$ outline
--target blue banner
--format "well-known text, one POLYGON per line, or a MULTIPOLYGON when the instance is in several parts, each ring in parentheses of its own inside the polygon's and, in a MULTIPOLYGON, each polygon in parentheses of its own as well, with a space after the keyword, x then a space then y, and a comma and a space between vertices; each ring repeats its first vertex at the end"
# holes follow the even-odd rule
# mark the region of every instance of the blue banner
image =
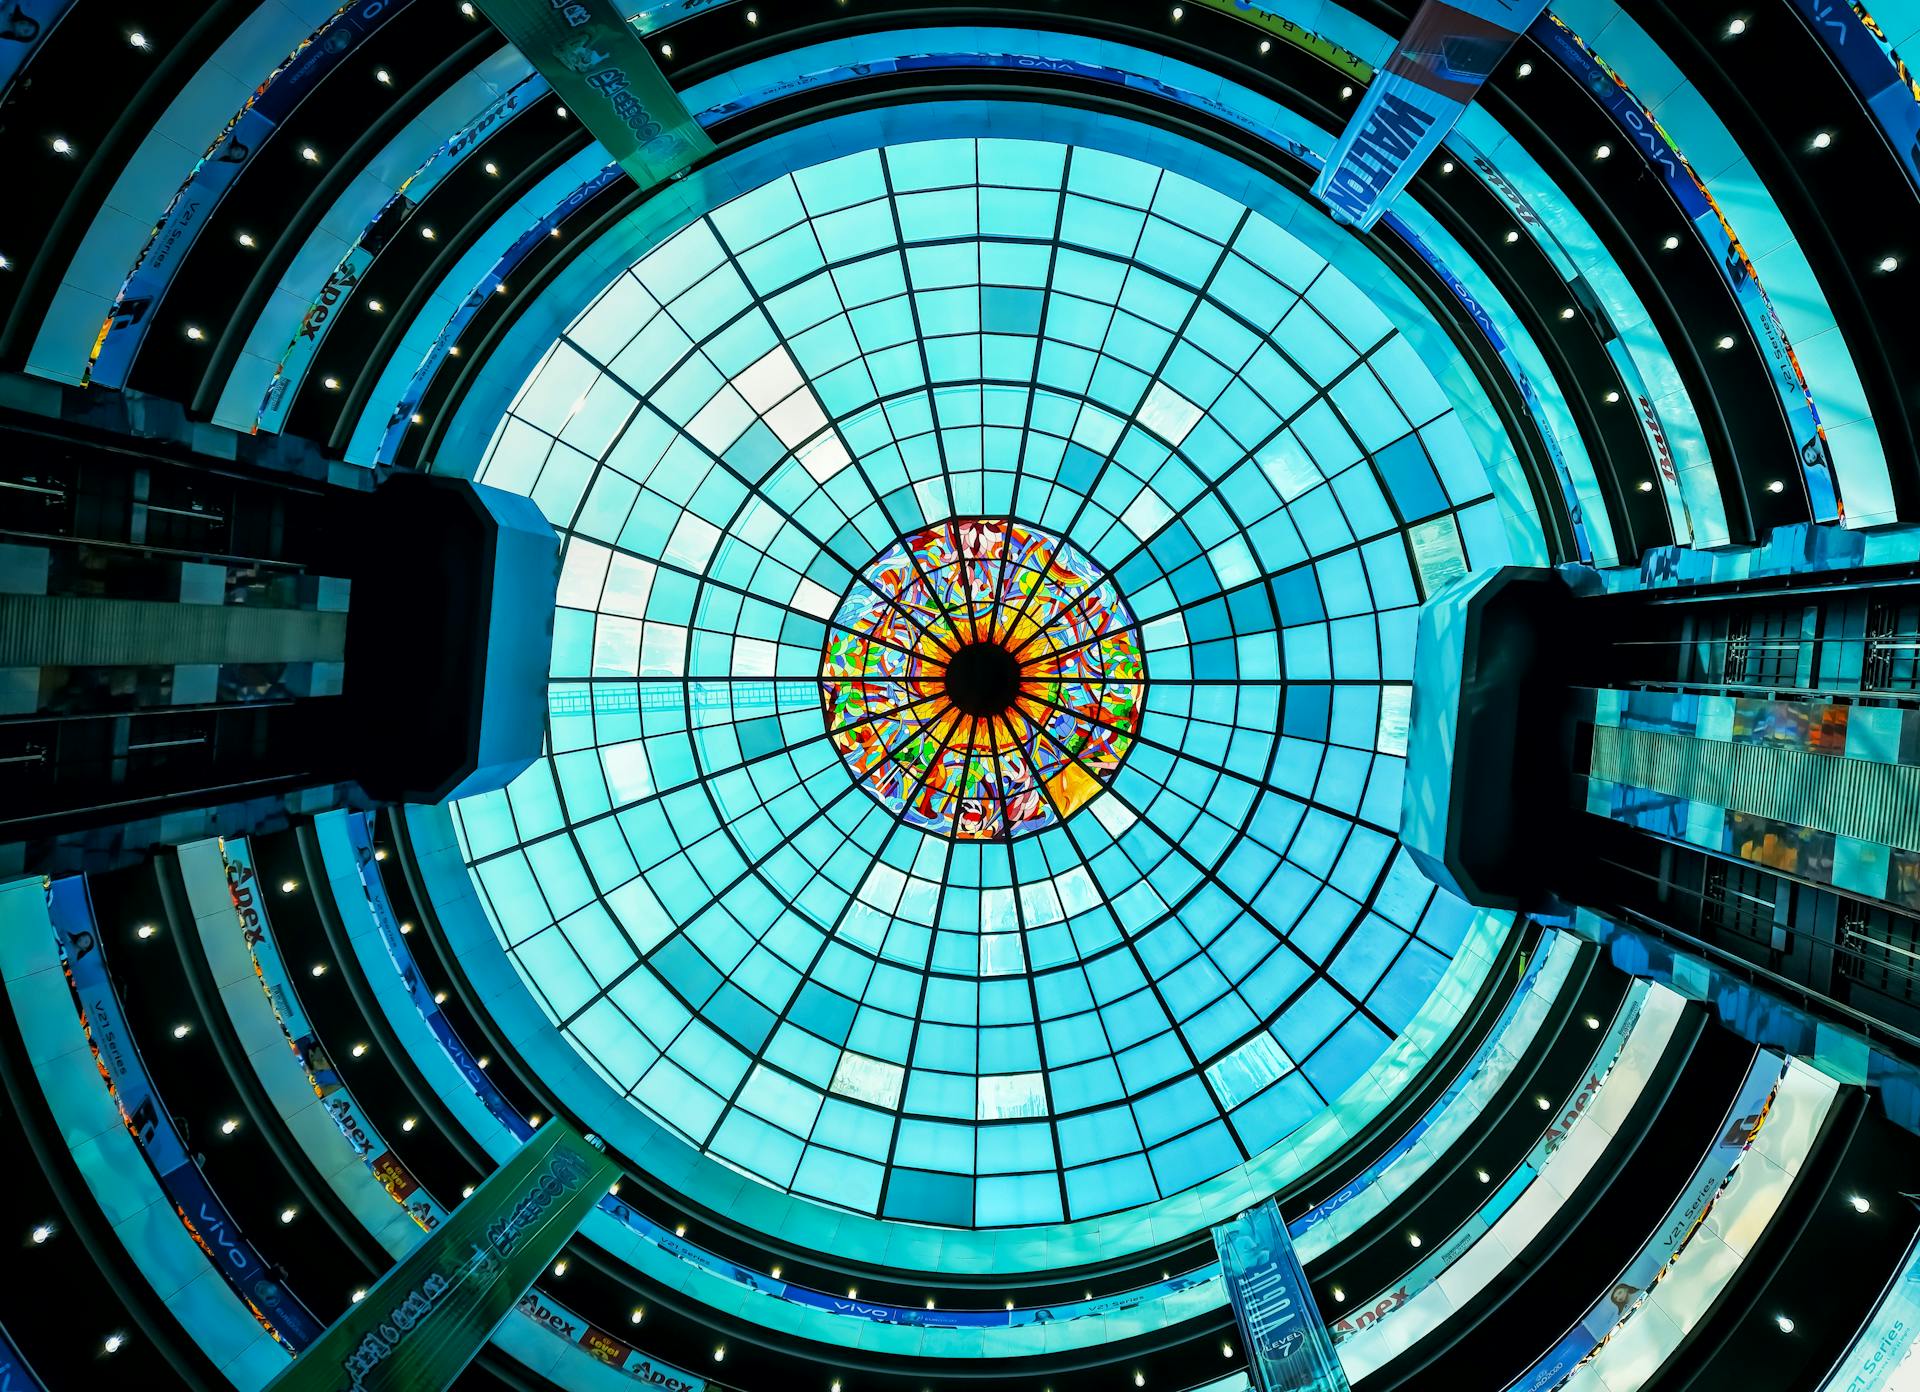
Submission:
POLYGON ((1347 1392, 1348 1383, 1275 1201, 1271 1199, 1212 1229, 1232 1307, 1248 1361, 1249 1377, 1256 1392, 1347 1392))
POLYGON ((0 1328, 0 1392, 44 1392, 44 1385, 33 1371, 4 1328, 0 1328))
POLYGON ((1371 82, 1360 105, 1347 124, 1312 190, 1338 220, 1368 232, 1450 131, 1517 38, 1545 10, 1545 0, 1462 0, 1458 5, 1439 0, 1424 0, 1396 47, 1371 82))
POLYGON ((308 1346, 324 1327, 280 1281, 243 1234, 205 1180, 156 1095, 129 1030, 106 967, 84 878, 77 876, 50 882, 47 904, 71 990, 101 1074, 127 1126, 187 1230, 268 1333, 295 1350, 308 1346))
POLYGON ((72 6, 75 0, 12 0, 0 8, 0 70, 0 94, 4 94, 15 78, 25 67, 72 6))
POLYGON ((1803 372, 1772 303, 1759 282, 1755 268, 1717 202, 1653 115, 1610 67, 1555 16, 1549 13, 1533 25, 1529 35, 1594 97, 1610 115, 1620 133, 1659 176, 1704 245, 1714 257, 1754 341, 1769 368, 1782 411, 1797 446, 1799 467, 1814 521, 1837 521, 1844 515, 1830 450, 1803 372))

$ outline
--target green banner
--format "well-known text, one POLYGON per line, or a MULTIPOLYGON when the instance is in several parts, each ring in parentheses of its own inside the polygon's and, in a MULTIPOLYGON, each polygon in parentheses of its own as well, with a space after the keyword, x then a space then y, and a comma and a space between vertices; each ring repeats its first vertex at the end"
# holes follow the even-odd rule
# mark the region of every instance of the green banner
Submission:
POLYGON ((1374 73, 1373 66, 1363 58, 1320 34, 1248 0, 1196 0, 1200 4, 1229 14, 1292 46, 1320 58, 1363 83, 1371 80, 1374 73))
POLYGON ((647 189, 671 177, 713 151, 714 145, 688 112, 640 38, 612 0, 476 0, 485 15, 551 85, 557 97, 585 125, 640 188, 647 189))
POLYGON ((618 1175, 618 1166, 557 1118, 549 1121, 371 1290, 268 1386, 268 1392, 429 1392, 450 1387, 538 1275, 564 1247, 590 1209, 618 1175))

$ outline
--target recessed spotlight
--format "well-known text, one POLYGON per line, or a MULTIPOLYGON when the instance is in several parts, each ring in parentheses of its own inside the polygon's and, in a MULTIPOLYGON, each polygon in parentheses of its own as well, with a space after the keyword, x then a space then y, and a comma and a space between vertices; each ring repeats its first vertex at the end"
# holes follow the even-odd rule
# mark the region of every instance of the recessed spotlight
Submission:
POLYGON ((1531 62, 1523 62, 1518 65, 1517 72, 1517 76, 1524 78, 1530 76, 1534 70, 1531 62))
POLYGON ((36 1245, 41 1245, 48 1241, 53 1234, 54 1229, 50 1223, 41 1223, 32 1229, 30 1235, 31 1241, 36 1245))
MULTIPOLYGON (((780 1279, 781 1275, 781 1267, 776 1264, 770 1268, 770 1273, 775 1280, 780 1279)), ((684 1231, 682 1228, 679 1235, 684 1235, 684 1231)))
POLYGON ((435 240, 436 236, 434 229, 430 226, 423 226, 420 230, 421 237, 426 240, 431 241, 435 240))
POLYGON ((1271 48, 1271 41, 1263 39, 1259 45, 1259 52, 1264 55, 1270 52, 1271 48))
MULTIPOLYGON (((368 301, 368 309, 374 313, 383 313, 385 308, 383 302, 376 298, 368 301)), ((376 852, 376 859, 384 859, 384 852, 376 852)))
POLYGON ((290 894, 296 891, 299 887, 297 880, 289 878, 281 882, 280 889, 283 894, 290 894))
POLYGON ((1455 169, 1454 161, 1448 160, 1441 164, 1441 174, 1451 174, 1455 169))
POLYGON ((561 235, 561 229, 556 226, 550 230, 550 236, 558 239, 561 235))
POLYGON ((568 1268, 568 1264, 566 1258, 561 1258, 554 1263, 552 1270, 552 1274, 557 1277, 564 1276, 568 1268))
POLYGON ((290 1206, 281 1211, 279 1218, 283 1225, 290 1224, 294 1221, 297 1216, 297 1209, 290 1206))
POLYGON ((364 1300, 367 1293, 364 1288, 360 1288, 353 1291, 350 1296, 350 1303, 357 1304, 364 1300))
POLYGON ((172 1032, 174 1039, 184 1039, 191 1031, 191 1026, 185 1022, 174 1025, 172 1032))
POLYGON ((186 337, 193 341, 200 341, 204 339, 204 331, 196 325, 188 325, 185 330, 186 337))
POLYGON ((1572 306, 1563 307, 1560 313, 1560 317, 1564 320, 1571 320, 1576 316, 1576 311, 1572 306))
POLYGON ((1476 1177, 1479 1183, 1485 1184, 1490 1182, 1490 1172, 1483 1168, 1476 1169, 1476 1177))
POLYGON ((1884 273, 1889 273, 1898 269, 1900 263, 1896 256, 1886 255, 1878 264, 1878 269, 1884 273))
POLYGON ((417 1125, 417 1117, 409 1116, 402 1120, 402 1128, 403 1132, 411 1132, 417 1125))
POLYGON ((1780 1332, 1788 1334, 1792 1333, 1796 1327, 1795 1320, 1784 1314, 1775 1316, 1775 1323, 1780 1332))
POLYGON ((149 48, 149 41, 143 32, 136 30, 128 34, 128 41, 131 47, 143 51, 149 48))
POLYGON ((143 940, 153 937, 159 931, 154 924, 146 923, 139 926, 136 931, 136 936, 143 940))
POLYGON ((1722 351, 1729 350, 1735 347, 1736 340, 1730 335, 1723 335, 1716 342, 1715 347, 1722 351))
POLYGON ((568 114, 567 108, 563 105, 557 105, 555 108, 555 113, 558 118, 565 119, 568 114))
POLYGON ((1775 479, 1768 482, 1765 486, 1768 492, 1776 495, 1782 493, 1786 489, 1783 480, 1775 479))
POLYGON ((410 418, 410 422, 415 425, 419 425, 424 423, 424 417, 422 413, 416 412, 411 414, 410 418))
POLYGON ((322 962, 313 964, 310 970, 311 976, 318 978, 324 976, 327 972, 328 968, 326 963, 322 962))
POLYGON ((1747 28, 1747 20, 1738 16, 1731 20, 1727 26, 1726 32, 1729 37, 1737 37, 1745 33, 1747 28))
POLYGON ((1811 142, 1813 149, 1822 150, 1829 148, 1832 142, 1832 133, 1823 130, 1814 135, 1811 142))
POLYGON ((446 999, 446 995, 445 991, 437 991, 433 997, 435 1004, 444 1004, 446 999))
POLYGON ((1641 480, 1637 486, 1639 492, 1646 493, 1650 493, 1654 491, 1654 483, 1650 480, 1641 480))
POLYGON ((484 1070, 490 1067, 490 1056, 481 1055, 476 1061, 477 1066, 484 1070))
POLYGON ((1146 1380, 1143 1372, 1136 1370, 1133 1375, 1133 1382, 1137 1389, 1145 1386, 1146 1380))
POLYGON ((374 80, 384 86, 390 86, 392 83, 392 78, 390 72, 383 68, 375 69, 374 76, 374 80))
POLYGON ((403 935, 410 935, 413 931, 413 925, 411 921, 402 921, 400 925, 400 930, 403 935))
POLYGON ((1595 147, 1594 156, 1595 160, 1605 160, 1609 158, 1612 152, 1610 145, 1603 143, 1595 147))
POLYGON ((1551 1110, 1552 1104, 1550 1099, 1542 1094, 1536 1097, 1536 1104, 1539 1109, 1544 1111, 1551 1110))
POLYGON ((309 145, 301 147, 300 156, 304 161, 311 163, 317 163, 320 157, 314 147, 309 145))
POLYGON ((368 1045, 364 1042, 360 1042, 353 1045, 351 1051, 352 1056, 356 1058, 363 1057, 368 1050, 368 1045))
POLYGON ((238 1120, 230 1117, 222 1121, 220 1128, 223 1135, 232 1135, 238 1130, 239 1126, 238 1120))
POLYGON ((1407 1235, 1407 1240, 1410 1246, 1417 1248, 1421 1246, 1421 1240, 1418 1234, 1410 1231, 1407 1235))
POLYGON ((103 1349, 105 1353, 110 1354, 116 1353, 123 1345, 125 1341, 123 1335, 117 1332, 107 1336, 103 1342, 103 1349))
POLYGON ((498 166, 494 163, 488 160, 483 166, 484 172, 491 176, 497 176, 499 172, 498 166))
POLYGON ((329 376, 323 379, 323 384, 327 390, 338 390, 340 386, 339 378, 329 376))
POLYGON ((1343 1288, 1338 1286, 1333 1286, 1330 1292, 1333 1298, 1336 1303, 1345 1303, 1346 1296, 1343 1288))
POLYGON ((540 1126, 544 1119, 538 1112, 532 1114, 527 1118, 530 1125, 536 1128, 540 1126))
POLYGON ((1173 6, 1171 13, 1172 19, 1177 22, 1184 18, 1184 8, 1180 6, 1173 6))
POLYGON ((630 1314, 630 1323, 637 1325, 643 1322, 644 1316, 644 1310, 640 1307, 635 1307, 630 1314))
POLYGON ((756 10, 750 9, 745 13, 746 22, 750 25, 757 25, 759 17, 756 10))
POLYGON ((1353 88, 1349 85, 1343 85, 1340 91, 1340 96, 1342 100, 1349 99, 1353 96, 1353 88))
POLYGON ((470 1184, 463 1186, 462 1193, 462 1198, 470 1198, 474 1192, 474 1186, 470 1184))
POLYGON ((12 263, 4 254, 0 254, 0 271, 10 271, 12 268, 12 263))
POLYGON ((1620 399, 1620 393, 1616 390, 1610 390, 1605 394, 1604 399, 1608 404, 1617 404, 1620 399))
MULTIPOLYGON (((684 1223, 676 1224, 675 1232, 677 1237, 685 1237, 687 1229, 684 1223)), ((779 1267, 773 1268, 773 1274, 777 1279, 779 1275, 779 1267)))
POLYGON ((448 352, 449 356, 456 357, 461 356, 461 347, 457 344, 449 345, 448 352))
POLYGON ((1676 250, 1680 245, 1680 238, 1675 235, 1669 235, 1664 240, 1662 244, 1663 249, 1669 251, 1676 250))
POLYGON ((1517 243, 1520 239, 1520 233, 1516 230, 1509 230, 1505 235, 1505 241, 1509 244, 1517 243))
POLYGON ((1597 1030, 1600 1026, 1600 1021, 1598 1017, 1590 1014, 1585 1017, 1584 1022, 1587 1028, 1591 1030, 1597 1030))
POLYGON ((242 231, 237 237, 238 244, 244 248, 252 249, 256 246, 256 242, 251 233, 242 231))
POLYGON ((68 140, 63 137, 54 137, 51 141, 51 148, 55 154, 65 156, 71 154, 73 148, 68 140))
POLYGON ((668 59, 673 58, 673 51, 671 43, 663 43, 660 51, 662 56, 668 59))
POLYGON ((848 1299, 851 1300, 857 1299, 858 1294, 857 1287, 850 1286, 848 1289, 848 1299))
POLYGON ((503 282, 496 286, 495 293, 505 295, 508 291, 508 286, 503 282))
POLYGON ((461 13, 466 17, 470 19, 475 18, 475 6, 468 0, 463 0, 460 6, 461 13))
POLYGON ((1849 1199, 1849 1203, 1857 1213, 1864 1214, 1871 1210, 1871 1202, 1864 1196, 1855 1195, 1849 1199))
POLYGON ((715 1347, 713 1354, 713 1361, 718 1362, 723 1362, 725 1355, 725 1345, 720 1345, 715 1347))

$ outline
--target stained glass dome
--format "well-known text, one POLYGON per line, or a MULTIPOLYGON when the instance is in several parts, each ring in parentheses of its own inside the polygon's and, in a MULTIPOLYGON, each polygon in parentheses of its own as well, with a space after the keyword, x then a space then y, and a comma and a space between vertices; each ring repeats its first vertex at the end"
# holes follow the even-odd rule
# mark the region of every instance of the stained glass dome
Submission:
POLYGON ((548 754, 510 788, 457 806, 462 853, 500 943, 548 1019, 606 1086, 710 1160, 801 1198, 884 1218, 987 1229, 1113 1214, 1191 1189, 1293 1137, 1368 1071, 1421 1008, 1461 943, 1472 912, 1427 884, 1396 841, 1416 606, 1424 590, 1508 552, 1475 430, 1372 294, 1265 212, 1185 175, 1091 148, 980 138, 870 148, 782 176, 691 220, 617 275, 548 350, 504 415, 477 477, 535 498, 565 538, 549 687, 548 754))

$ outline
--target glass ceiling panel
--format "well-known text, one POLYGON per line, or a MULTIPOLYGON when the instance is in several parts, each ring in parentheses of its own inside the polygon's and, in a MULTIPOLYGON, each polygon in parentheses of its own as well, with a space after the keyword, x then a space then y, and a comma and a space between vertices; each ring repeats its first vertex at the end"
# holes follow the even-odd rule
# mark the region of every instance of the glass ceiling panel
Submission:
POLYGON ((1354 284, 1265 217, 1183 176, 1099 151, 1030 142, 955 139, 861 152, 781 178, 692 223, 620 275, 551 347, 502 419, 478 478, 533 497, 566 538, 549 683, 548 754, 508 790, 460 802, 455 820, 478 893, 504 948, 557 1027, 607 1081, 712 1157, 780 1189, 880 1217, 971 1227, 1041 1224, 1114 1212, 1201 1184, 1299 1129, 1368 1067, 1419 1008, 1459 944, 1471 911, 1426 883, 1396 841, 1416 604, 1431 587, 1507 555, 1486 472, 1419 357, 1354 284))

